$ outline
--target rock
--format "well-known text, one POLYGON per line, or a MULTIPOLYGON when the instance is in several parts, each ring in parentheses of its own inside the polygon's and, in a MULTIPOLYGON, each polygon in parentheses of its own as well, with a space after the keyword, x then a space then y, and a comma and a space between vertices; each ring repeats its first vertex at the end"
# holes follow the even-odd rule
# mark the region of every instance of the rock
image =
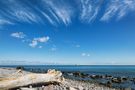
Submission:
MULTIPOLYGON (((22 86, 17 87, 12 89, 13 90, 118 90, 120 89, 115 89, 111 87, 111 88, 101 85, 93 83, 85 82, 87 81, 81 81, 69 79, 65 79, 64 82, 57 84, 53 83, 55 82, 45 83, 37 83, 33 84, 33 82, 30 84, 29 84, 22 86)), ((20 77, 24 77, 26 75, 28 77, 27 75, 31 74, 32 75, 31 78, 29 78, 33 80, 31 81, 39 80, 40 78, 40 82, 42 79, 43 81, 47 81, 51 79, 52 82, 52 78, 56 79, 55 78, 59 80, 58 78, 62 75, 62 73, 58 71, 52 70, 48 70, 47 76, 45 75, 46 78, 44 78, 46 80, 43 80, 43 75, 42 77, 41 74, 37 73, 36 72, 36 76, 32 74, 35 74, 35 73, 31 73, 24 71, 22 71, 26 73, 27 74, 23 74, 25 75, 20 77), (36 78, 39 77, 38 79, 36 78)), ((7 74, 5 75, 10 74, 17 71, 15 68, 15 70, 13 69, 8 70, 6 69, 0 69, 0 72, 11 72, 9 73, 5 73, 7 74)), ((21 80, 21 78, 17 77, 15 78, 20 78, 18 79, 22 81, 20 81, 21 83, 25 82, 27 83, 31 80, 27 80, 23 81, 23 79, 21 80)), ((87 75, 80 73, 81 74, 76 74, 80 76, 84 76, 86 77, 87 75)), ((110 84, 110 82, 107 82, 109 83, 105 84, 109 86, 110 84)), ((97 76, 99 75, 95 76, 101 78, 101 76, 97 76)), ((18 85, 19 83, 20 82, 16 82, 18 85)), ((0 89, 0 90, 4 90, 6 89, 0 89)), ((0 83, 0 84, 4 84, 2 83, 4 82, 0 83)), ((27 79, 26 76, 25 79, 27 79)), ((14 84, 15 84, 15 83, 11 83, 14 84)), ((42 73, 44 74, 46 73, 42 73)), ((60 79, 61 82, 61 78, 60 79)), ((0 87, 1 88, 1 85, 0 87)))
POLYGON ((105 75, 105 78, 110 79, 112 79, 114 77, 110 75, 105 75))
POLYGON ((93 79, 98 79, 103 77, 99 75, 98 75, 91 75, 90 77, 93 79))
POLYGON ((109 80, 106 84, 107 87, 112 87, 112 82, 110 81, 109 80))
POLYGON ((123 82, 124 81, 127 81, 129 79, 126 77, 122 77, 123 82))
POLYGON ((119 77, 117 78, 112 78, 112 82, 115 83, 119 83, 123 82, 121 78, 119 77))
POLYGON ((22 66, 17 66, 16 69, 18 70, 21 69, 19 70, 24 70, 24 67, 22 66))
POLYGON ((72 87, 70 87, 69 90, 78 90, 72 87))
POLYGON ((20 90, 39 90, 36 88, 20 88, 20 90))
POLYGON ((76 77, 79 77, 84 78, 89 76, 89 74, 85 74, 80 72, 75 72, 72 74, 76 77))
POLYGON ((73 76, 73 73, 67 73, 67 75, 72 76, 73 76))

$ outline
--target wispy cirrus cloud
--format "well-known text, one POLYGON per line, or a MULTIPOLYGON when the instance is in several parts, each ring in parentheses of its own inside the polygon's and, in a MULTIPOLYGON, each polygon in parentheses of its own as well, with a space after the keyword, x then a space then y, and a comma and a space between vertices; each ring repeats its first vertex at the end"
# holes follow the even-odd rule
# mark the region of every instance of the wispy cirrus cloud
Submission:
POLYGON ((84 21, 90 22, 95 19, 98 14, 100 7, 102 4, 103 0, 97 0, 99 1, 93 0, 81 0, 81 10, 80 8, 81 12, 80 15, 80 19, 84 21))
POLYGON ((35 23, 44 22, 44 21, 41 16, 42 15, 43 15, 45 19, 49 22, 50 22, 50 24, 54 25, 58 24, 63 23, 66 25, 69 25, 67 24, 71 23, 71 19, 73 11, 74 10, 70 8, 72 7, 64 1, 64 0, 60 2, 58 2, 54 0, 36 0, 38 1, 34 0, 39 4, 34 4, 34 1, 18 0, 8 0, 6 1, 0 1, 0 2, 2 5, 0 11, 1 15, 0 16, 4 16, 5 17, 9 20, 11 20, 18 23, 18 22, 35 23))
POLYGON ((53 25, 57 25, 56 24, 51 18, 51 17, 44 12, 42 12, 42 13, 47 20, 53 25))
POLYGON ((13 21, 17 23, 18 22, 24 22, 31 23, 36 22, 37 24, 40 20, 40 17, 35 13, 36 12, 32 10, 34 9, 30 7, 27 5, 28 4, 22 1, 14 0, 8 0, 6 1, 0 1, 1 5, 2 3, 0 11, 1 15, 0 16, 7 19, 9 21, 13 21))
POLYGON ((121 0, 123 1, 119 0, 114 0, 110 1, 107 5, 105 12, 102 18, 100 19, 103 21, 107 21, 114 17, 118 18, 116 19, 121 19, 123 17, 128 13, 134 11, 135 11, 135 0, 121 0))
POLYGON ((37 16, 29 11, 24 11, 26 10, 22 11, 24 10, 21 11, 17 10, 19 11, 15 11, 15 15, 18 20, 23 22, 27 22, 29 23, 36 22, 34 23, 38 22, 37 17, 37 16))
POLYGON ((14 23, 8 20, 4 19, 0 19, 0 25, 4 25, 8 24, 12 25, 11 24, 13 25, 14 23))
POLYGON ((66 25, 70 23, 71 23, 71 18, 73 14, 74 11, 73 10, 71 6, 69 5, 71 4, 67 4, 66 1, 62 0, 59 2, 54 1, 56 0, 43 0, 44 4, 48 6, 49 9, 48 9, 50 13, 51 13, 55 20, 57 20, 59 23, 62 22, 66 25))
POLYGON ((27 23, 32 24, 34 23, 39 24, 43 24, 45 23, 50 24, 54 26, 61 25, 61 24, 68 25, 72 23, 74 23, 75 20, 73 19, 78 19, 78 21, 83 22, 90 23, 96 20, 101 21, 108 21, 115 17, 116 20, 120 20, 121 19, 129 13, 133 13, 135 10, 135 0, 108 0, 110 1, 106 0, 73 0, 72 3, 70 1, 60 0, 61 1, 53 0, 11 0, 0 0, 0 25, 11 25, 21 23, 27 23))

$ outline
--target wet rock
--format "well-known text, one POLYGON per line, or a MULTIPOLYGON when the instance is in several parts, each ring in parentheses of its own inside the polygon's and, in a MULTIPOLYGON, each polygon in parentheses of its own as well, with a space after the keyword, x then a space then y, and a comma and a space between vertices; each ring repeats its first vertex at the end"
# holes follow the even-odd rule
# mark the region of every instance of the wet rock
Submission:
POLYGON ((92 75, 90 77, 93 79, 95 79, 104 78, 100 75, 92 75))
POLYGON ((16 69, 18 70, 21 69, 19 70, 24 70, 24 67, 22 66, 17 66, 16 69))
POLYGON ((135 78, 133 78, 131 79, 129 80, 132 81, 135 85, 135 78))
POLYGON ((122 78, 118 77, 119 78, 112 78, 112 82, 115 83, 122 83, 123 82, 122 78))
POLYGON ((87 74, 79 72, 75 72, 72 74, 76 77, 80 77, 84 78, 89 76, 89 74, 87 74))
POLYGON ((112 79, 114 77, 110 75, 105 75, 105 78, 110 79, 112 79))
POLYGON ((123 82, 124 81, 127 81, 129 79, 126 77, 122 77, 123 82))
POLYGON ((70 88, 68 87, 66 87, 66 90, 70 90, 70 88))
POLYGON ((79 77, 81 75, 80 72, 75 72, 72 74, 76 77, 79 77))
POLYGON ((67 75, 72 76, 73 76, 73 73, 67 73, 67 75))

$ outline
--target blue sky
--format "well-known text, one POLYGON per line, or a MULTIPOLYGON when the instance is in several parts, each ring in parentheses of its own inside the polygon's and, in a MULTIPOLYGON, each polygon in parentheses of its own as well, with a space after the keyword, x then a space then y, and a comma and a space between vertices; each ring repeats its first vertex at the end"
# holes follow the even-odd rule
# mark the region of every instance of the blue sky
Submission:
POLYGON ((13 65, 14 64, 74 64, 101 65, 99 64, 108 65, 115 65, 122 64, 120 65, 129 64, 135 64, 135 0, 58 0, 60 1, 54 0, 1 0, 0 3, 0 64, 4 65, 7 64, 13 65))

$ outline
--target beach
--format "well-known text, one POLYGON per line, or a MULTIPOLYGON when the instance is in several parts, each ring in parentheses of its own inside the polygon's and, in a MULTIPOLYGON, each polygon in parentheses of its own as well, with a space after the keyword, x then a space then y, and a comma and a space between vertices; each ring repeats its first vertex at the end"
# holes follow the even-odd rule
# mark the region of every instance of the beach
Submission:
MULTIPOLYGON (((65 78, 64 81, 65 82, 59 83, 56 82, 52 83, 54 82, 50 83, 35 83, 28 85, 14 88, 8 89, 11 90, 121 90, 117 88, 118 89, 110 87, 109 87, 95 83, 93 83, 82 81, 70 79, 63 77, 65 78)), ((12 77, 16 78, 18 77, 22 77, 22 74, 16 73, 17 71, 18 73, 18 69, 12 68, 0 68, 0 82, 4 81, 4 78, 8 78, 6 77, 10 78, 12 77)), ((32 72, 24 71, 22 71, 23 75, 24 76, 30 74, 32 74, 32 72)), ((7 90, 3 88, 3 89, 0 90, 7 90)), ((125 90, 129 90, 131 89, 127 89, 125 90)))
POLYGON ((0 0, 0 90, 135 90, 135 0, 0 0))

